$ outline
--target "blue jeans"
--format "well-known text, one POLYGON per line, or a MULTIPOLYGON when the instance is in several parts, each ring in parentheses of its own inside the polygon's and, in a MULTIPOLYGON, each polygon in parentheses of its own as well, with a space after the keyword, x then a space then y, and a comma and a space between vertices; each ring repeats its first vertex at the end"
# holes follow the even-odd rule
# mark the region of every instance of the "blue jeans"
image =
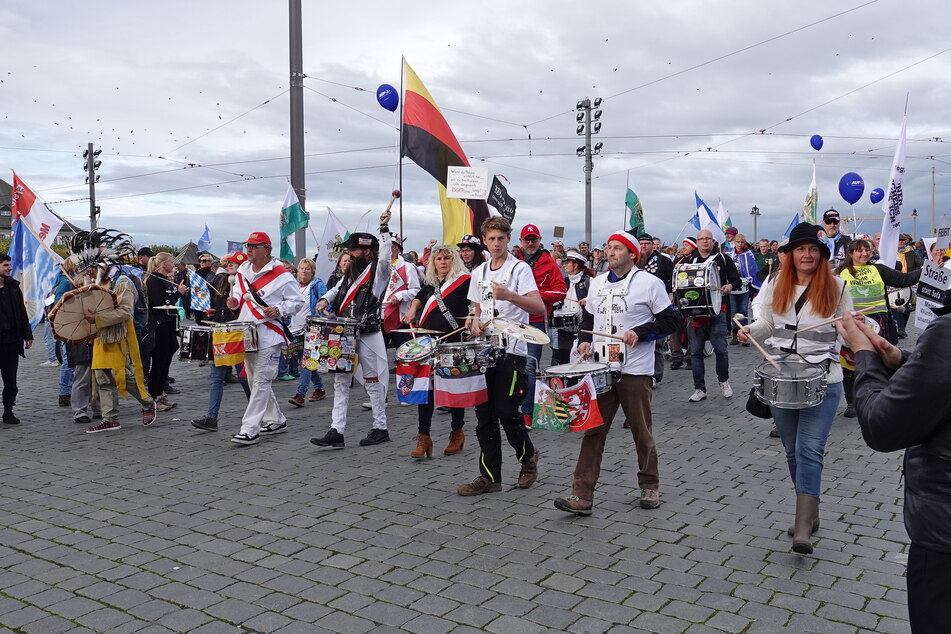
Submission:
POLYGON ((313 388, 323 390, 324 388, 321 377, 319 372, 309 370, 302 366, 300 366, 300 377, 297 389, 297 394, 306 395, 308 389, 308 385, 311 384, 313 388))
POLYGON ((819 497, 821 493, 821 479, 825 447, 842 394, 842 383, 835 383, 827 386, 823 402, 813 407, 804 409, 784 409, 771 406, 771 410, 785 449, 789 472, 797 493, 819 497))
MULTIPOLYGON (((207 416, 213 419, 217 420, 223 395, 223 388, 225 376, 229 366, 214 366, 213 363, 210 367, 210 381, 209 404, 207 416)), ((242 365, 235 365, 234 369, 236 376, 244 391, 247 397, 250 398, 250 388, 247 379, 240 376, 242 365)))
POLYGON ((59 345, 63 345, 62 355, 63 361, 60 367, 59 386, 59 395, 71 395, 73 376, 73 370, 66 361, 65 343, 59 341, 59 345))
MULTIPOLYGON (((47 358, 47 361, 52 362, 58 362, 56 353, 57 341, 54 336, 50 324, 48 320, 44 320, 44 341, 47 358)), ((65 353, 64 355, 64 361, 65 359, 65 353)))
POLYGON ((527 343, 527 348, 528 356, 526 357, 525 370, 527 377, 527 384, 525 398, 522 403, 521 408, 521 413, 532 416, 534 408, 535 384, 537 371, 544 347, 540 344, 527 343))
MULTIPOLYGON (((733 315, 742 314, 747 319, 741 320, 745 323, 749 323, 749 312, 750 294, 748 290, 747 292, 740 294, 729 294, 729 301, 731 320, 733 315)), ((730 327, 733 332, 739 331, 737 325, 731 322, 730 327)))
POLYGON ((719 382, 729 381, 729 360, 727 344, 727 336, 728 330, 725 315, 722 311, 719 315, 709 318, 709 323, 703 326, 693 327, 693 317, 687 317, 687 329, 689 352, 691 359, 691 366, 695 388, 706 392, 704 359, 703 350, 705 341, 709 339, 714 347, 716 373, 719 382))

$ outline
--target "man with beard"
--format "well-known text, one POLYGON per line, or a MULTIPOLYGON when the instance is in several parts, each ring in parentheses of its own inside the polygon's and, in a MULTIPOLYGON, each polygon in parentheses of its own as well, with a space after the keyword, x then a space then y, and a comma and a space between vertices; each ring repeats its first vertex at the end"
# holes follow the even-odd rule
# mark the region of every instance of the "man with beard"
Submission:
POLYGON ((833 268, 837 267, 846 257, 851 238, 844 234, 840 233, 840 213, 836 210, 831 208, 823 213, 823 227, 826 234, 832 255, 830 262, 833 268))
MULTIPOLYGON (((641 234, 639 238, 640 253, 637 263, 637 267, 655 276, 663 283, 669 299, 672 291, 673 262, 662 254, 659 250, 655 250, 655 240, 650 234, 641 234)), ((654 350, 654 373, 652 387, 662 381, 664 373, 663 342, 664 337, 655 341, 654 350)))
POLYGON ((373 417, 373 426, 367 436, 359 442, 361 446, 370 446, 389 441, 385 406, 389 368, 383 335, 380 329, 380 298, 387 289, 391 274, 391 257, 379 257, 380 252, 391 255, 390 235, 388 225, 391 214, 387 211, 380 216, 379 237, 363 232, 353 233, 342 246, 348 250, 350 255, 349 267, 337 284, 318 301, 314 309, 318 315, 328 310, 339 317, 357 320, 360 334, 357 344, 358 364, 353 374, 342 372, 334 373, 334 399, 331 417, 331 427, 323 437, 312 438, 310 443, 321 447, 344 448, 351 378, 363 384, 369 396, 373 417))
MULTIPOLYGON (((567 291, 567 286, 559 266, 549 252, 541 247, 539 228, 532 224, 528 224, 521 229, 519 253, 517 257, 530 266, 535 280, 538 292, 545 305, 545 314, 529 314, 529 324, 546 332, 546 321, 551 315, 555 303, 563 301, 567 291)), ((541 359, 543 346, 538 344, 528 344, 528 356, 526 360, 526 372, 528 379, 528 387, 521 409, 526 427, 530 426, 534 403, 535 382, 538 364, 541 359)))

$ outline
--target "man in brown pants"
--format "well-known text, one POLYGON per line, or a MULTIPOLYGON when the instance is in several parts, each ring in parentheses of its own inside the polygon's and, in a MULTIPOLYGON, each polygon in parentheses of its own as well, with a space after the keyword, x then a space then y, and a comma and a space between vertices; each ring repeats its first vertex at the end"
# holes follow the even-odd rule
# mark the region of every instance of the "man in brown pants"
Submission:
POLYGON ((610 390, 598 396, 598 405, 605 424, 585 431, 574 475, 571 495, 554 500, 555 508, 579 515, 590 515, 605 443, 612 421, 620 405, 631 427, 638 457, 638 482, 641 489, 639 503, 642 508, 656 509, 660 504, 657 450, 652 432, 651 404, 655 341, 675 331, 677 319, 663 283, 656 277, 636 267, 639 251, 639 238, 624 230, 609 237, 606 249, 610 270, 591 281, 585 309, 588 314, 582 329, 623 337, 623 342, 598 335, 579 335, 578 352, 584 357, 594 355, 594 361, 609 365, 615 380, 610 390))

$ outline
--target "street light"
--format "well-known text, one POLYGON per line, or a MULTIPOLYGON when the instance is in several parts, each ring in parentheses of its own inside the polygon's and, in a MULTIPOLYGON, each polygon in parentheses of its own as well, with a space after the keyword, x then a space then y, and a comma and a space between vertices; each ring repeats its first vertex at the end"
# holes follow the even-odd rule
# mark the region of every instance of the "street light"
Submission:
POLYGON ((754 243, 758 241, 758 217, 761 215, 760 210, 757 206, 754 205, 751 210, 751 216, 753 217, 754 229, 754 243))
POLYGON ((917 219, 919 215, 915 207, 912 212, 913 222, 913 239, 917 239, 918 236, 917 231, 917 219))

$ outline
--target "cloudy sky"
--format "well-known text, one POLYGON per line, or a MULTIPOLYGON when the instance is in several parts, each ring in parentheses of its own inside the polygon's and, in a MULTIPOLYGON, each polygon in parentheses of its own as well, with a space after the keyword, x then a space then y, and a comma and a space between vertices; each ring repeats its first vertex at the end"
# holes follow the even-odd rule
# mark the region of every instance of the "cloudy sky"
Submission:
MULTIPOLYGON (((908 94, 908 135, 904 217, 919 209, 918 234, 929 231, 934 167, 937 216, 948 209, 951 125, 948 121, 951 12, 942 0, 837 0, 763 3, 755 0, 572 3, 552 0, 467 3, 391 2, 328 3, 303 0, 307 206, 315 233, 320 236, 329 206, 352 230, 367 210, 381 211, 398 180, 398 119, 376 103, 375 90, 382 82, 399 86, 403 55, 435 98, 473 164, 505 176, 519 205, 515 225, 537 223, 549 242, 553 225, 564 225, 568 244, 582 239, 584 223, 583 161, 576 156, 575 103, 585 97, 603 97, 602 154, 596 158, 593 185, 594 240, 599 242, 623 223, 625 186, 628 181, 643 201, 648 230, 670 242, 693 213, 694 189, 714 208, 721 199, 735 223, 752 238, 751 206, 760 207, 759 236, 779 237, 804 199, 816 159, 820 208, 847 208, 836 188, 841 175, 852 170, 864 176, 867 191, 886 184, 908 94), (813 133, 826 139, 820 153, 808 145, 813 133)), ((88 227, 88 196, 80 154, 90 141, 103 150, 98 193, 104 226, 126 230, 140 243, 185 243, 210 226, 214 252, 258 229, 277 233, 279 210, 289 181, 288 12, 286 1, 45 2, 7 0, 0 9, 0 113, 0 177, 9 181, 12 168, 62 216, 88 227)), ((403 227, 413 249, 442 234, 435 183, 408 159, 403 166, 403 227)), ((858 215, 881 217, 866 195, 856 207, 858 215)), ((881 222, 868 220, 861 229, 872 233, 881 222)))

